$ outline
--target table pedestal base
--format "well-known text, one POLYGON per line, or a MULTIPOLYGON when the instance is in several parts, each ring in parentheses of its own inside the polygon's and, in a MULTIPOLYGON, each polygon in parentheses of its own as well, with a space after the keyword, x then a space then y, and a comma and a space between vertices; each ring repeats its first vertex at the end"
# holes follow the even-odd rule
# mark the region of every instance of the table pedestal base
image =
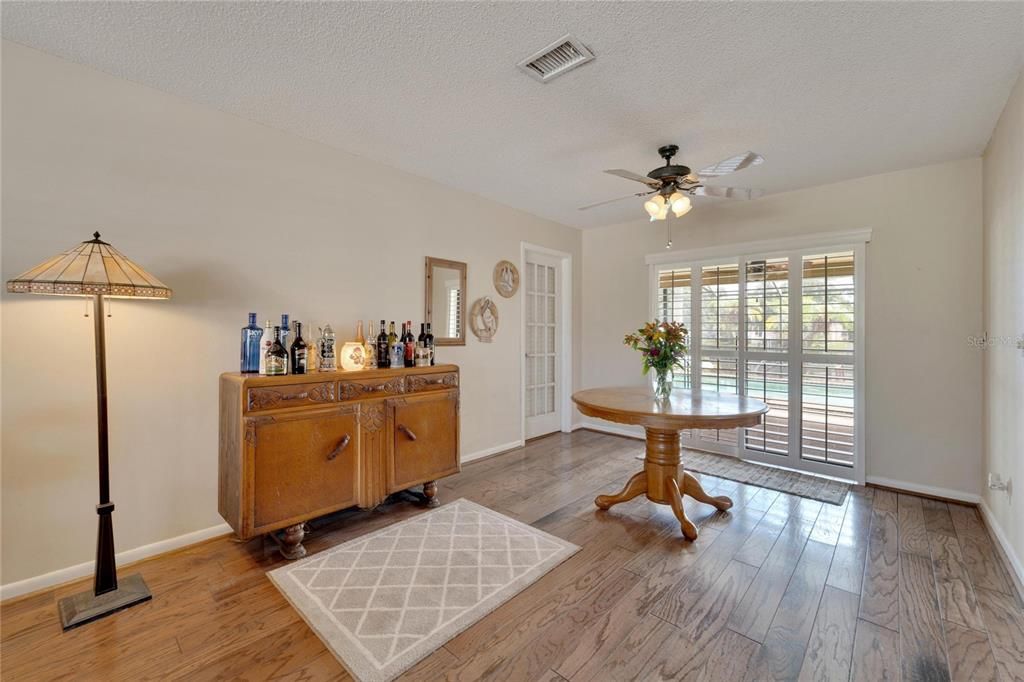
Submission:
POLYGON ((731 508, 733 504, 731 499, 725 496, 712 496, 706 493, 697 479, 688 473, 680 470, 680 437, 678 431, 646 428, 646 453, 644 470, 633 475, 619 493, 612 495, 600 495, 595 500, 596 506, 603 510, 643 494, 653 502, 669 505, 680 524, 683 535, 689 540, 695 540, 698 536, 697 528, 686 516, 682 502, 682 495, 687 495, 701 502, 709 504, 723 511, 731 508))

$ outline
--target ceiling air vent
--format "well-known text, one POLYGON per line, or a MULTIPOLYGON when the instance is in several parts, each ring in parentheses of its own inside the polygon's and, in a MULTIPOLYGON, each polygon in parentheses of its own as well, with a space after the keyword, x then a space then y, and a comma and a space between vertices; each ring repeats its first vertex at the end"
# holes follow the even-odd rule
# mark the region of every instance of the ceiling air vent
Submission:
POLYGON ((566 35, 562 38, 520 62, 517 66, 533 78, 542 82, 546 82, 582 64, 594 59, 594 54, 579 41, 570 35, 566 35))

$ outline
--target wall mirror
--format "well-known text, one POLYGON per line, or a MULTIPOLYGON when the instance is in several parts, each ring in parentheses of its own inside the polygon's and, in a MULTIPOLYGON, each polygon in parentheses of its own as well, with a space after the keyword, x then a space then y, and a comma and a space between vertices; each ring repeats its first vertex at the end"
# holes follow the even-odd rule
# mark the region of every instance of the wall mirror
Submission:
POLYGON ((465 312, 467 265, 463 262, 427 257, 425 271, 425 321, 431 324, 436 345, 465 345, 466 340, 465 323, 465 312))

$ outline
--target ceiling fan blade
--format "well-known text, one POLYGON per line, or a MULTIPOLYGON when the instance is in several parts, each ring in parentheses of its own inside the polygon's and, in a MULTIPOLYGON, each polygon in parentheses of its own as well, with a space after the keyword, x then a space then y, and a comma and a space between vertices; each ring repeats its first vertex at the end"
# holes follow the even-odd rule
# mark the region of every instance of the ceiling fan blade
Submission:
POLYGON ((747 151, 746 153, 734 156, 706 167, 698 171, 698 175, 704 177, 717 177, 742 170, 749 167, 759 165, 764 162, 764 158, 756 153, 747 151))
POLYGON ((640 175, 624 169, 610 169, 604 171, 605 173, 632 180, 643 183, 655 189, 660 188, 661 183, 648 177, 640 175))
POLYGON ((604 201, 581 207, 577 209, 581 211, 590 209, 604 205, 632 198, 647 196, 656 192, 652 191, 650 192, 643 192, 632 194, 626 196, 604 201))
POLYGON ((702 186, 693 189, 693 194, 697 196, 748 200, 758 198, 763 195, 763 190, 757 189, 753 189, 726 187, 714 187, 702 186))

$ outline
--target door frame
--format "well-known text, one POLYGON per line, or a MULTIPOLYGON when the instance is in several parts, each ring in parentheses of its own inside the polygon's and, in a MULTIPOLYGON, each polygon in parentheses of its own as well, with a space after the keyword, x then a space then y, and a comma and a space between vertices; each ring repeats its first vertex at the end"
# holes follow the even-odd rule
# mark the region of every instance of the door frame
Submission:
MULTIPOLYGON (((525 277, 527 252, 534 252, 560 259, 561 279, 560 283, 561 303, 558 311, 562 324, 558 325, 559 333, 559 345, 558 350, 561 361, 560 368, 558 401, 560 412, 560 432, 569 433, 572 429, 572 422, 573 360, 572 356, 573 314, 572 296, 573 290, 572 254, 523 241, 520 245, 519 267, 521 275, 525 277)), ((520 413, 520 441, 526 442, 526 419, 525 408, 526 372, 525 354, 526 342, 526 296, 524 290, 520 295, 520 344, 519 351, 520 373, 519 409, 520 413)))

